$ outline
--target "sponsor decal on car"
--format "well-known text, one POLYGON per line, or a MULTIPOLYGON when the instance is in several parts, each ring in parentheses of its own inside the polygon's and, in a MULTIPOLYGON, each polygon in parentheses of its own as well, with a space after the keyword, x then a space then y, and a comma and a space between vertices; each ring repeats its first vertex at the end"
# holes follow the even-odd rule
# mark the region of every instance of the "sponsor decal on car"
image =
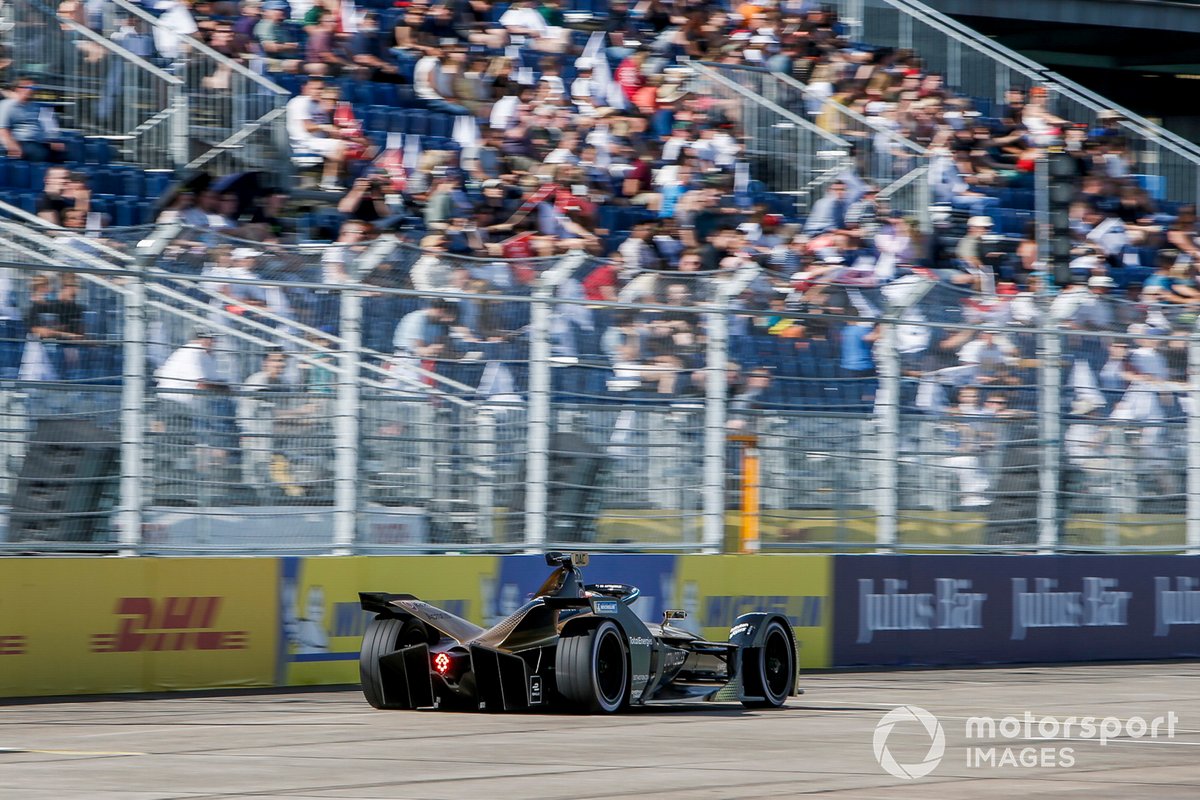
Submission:
POLYGON ((538 675, 531 675, 529 678, 529 692, 530 704, 540 704, 543 700, 542 676, 538 675))
POLYGON ((120 597, 113 613, 120 618, 114 632, 91 634, 91 653, 115 653, 144 651, 219 650, 243 650, 249 647, 249 633, 243 630, 216 630, 216 623, 223 598, 219 596, 192 597, 168 597, 159 599, 148 597, 120 597))
POLYGON ((596 614, 616 614, 618 609, 618 603, 615 601, 596 601, 593 606, 596 614))
POLYGON ((651 646, 653 643, 653 639, 645 637, 629 637, 629 643, 633 645, 644 646, 651 646))

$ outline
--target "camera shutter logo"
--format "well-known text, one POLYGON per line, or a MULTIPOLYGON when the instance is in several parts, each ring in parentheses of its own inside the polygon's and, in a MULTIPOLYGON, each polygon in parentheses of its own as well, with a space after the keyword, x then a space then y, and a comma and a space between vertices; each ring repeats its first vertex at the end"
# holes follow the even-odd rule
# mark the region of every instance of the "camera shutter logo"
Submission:
POLYGON ((945 750, 945 735, 942 727, 936 717, 925 709, 905 704, 886 713, 876 726, 873 739, 874 754, 881 767, 892 776, 908 780, 924 777, 933 771, 941 761, 945 750), (887 746, 887 741, 895 726, 901 722, 906 723, 916 722, 929 735, 931 742, 928 751, 922 760, 913 764, 902 764, 897 761, 887 746))

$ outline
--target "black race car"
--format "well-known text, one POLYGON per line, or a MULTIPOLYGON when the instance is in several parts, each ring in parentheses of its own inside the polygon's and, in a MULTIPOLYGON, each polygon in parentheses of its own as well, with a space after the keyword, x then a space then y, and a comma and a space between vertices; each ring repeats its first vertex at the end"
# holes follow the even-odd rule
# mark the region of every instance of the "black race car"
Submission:
POLYGON ((554 708, 609 714, 631 705, 709 701, 739 701, 748 708, 780 708, 797 690, 797 657, 793 631, 786 617, 773 613, 750 613, 738 617, 726 642, 711 642, 670 624, 686 616, 683 611, 667 611, 661 624, 644 624, 629 607, 639 596, 638 588, 623 584, 584 584, 580 568, 587 563, 587 554, 548 553, 547 564, 556 568, 532 599, 510 616, 487 630, 407 594, 360 592, 362 609, 377 614, 364 633, 360 657, 361 686, 368 703, 379 709, 451 708, 496 711, 554 708))

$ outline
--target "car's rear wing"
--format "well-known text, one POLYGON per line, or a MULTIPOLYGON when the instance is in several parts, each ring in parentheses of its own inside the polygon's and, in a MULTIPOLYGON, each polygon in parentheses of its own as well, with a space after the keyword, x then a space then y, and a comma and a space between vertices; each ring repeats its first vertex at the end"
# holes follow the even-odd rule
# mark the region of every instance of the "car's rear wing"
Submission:
POLYGON ((360 592, 359 596, 362 609, 369 612, 378 613, 388 613, 392 610, 390 606, 391 602, 397 600, 418 600, 414 595, 404 593, 400 594, 381 592, 360 592))

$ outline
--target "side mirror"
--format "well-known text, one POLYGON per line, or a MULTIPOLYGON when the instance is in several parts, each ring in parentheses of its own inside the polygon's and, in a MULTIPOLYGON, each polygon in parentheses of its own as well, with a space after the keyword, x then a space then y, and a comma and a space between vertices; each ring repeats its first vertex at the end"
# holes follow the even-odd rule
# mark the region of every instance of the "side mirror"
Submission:
POLYGON ((672 620, 679 620, 686 619, 688 615, 686 611, 682 610, 665 610, 663 617, 663 625, 667 625, 672 620))

